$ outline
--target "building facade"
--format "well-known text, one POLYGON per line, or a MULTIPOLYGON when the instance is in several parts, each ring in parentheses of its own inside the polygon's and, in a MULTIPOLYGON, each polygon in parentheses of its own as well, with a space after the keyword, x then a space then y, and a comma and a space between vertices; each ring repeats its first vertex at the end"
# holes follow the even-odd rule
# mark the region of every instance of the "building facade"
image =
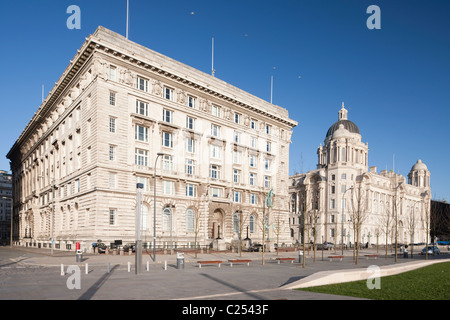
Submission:
POLYGON ((218 79, 137 44, 100 26, 93 35, 89 36, 9 153, 14 184, 14 213, 18 219, 17 244, 48 247, 53 240, 55 249, 73 249, 77 241, 88 251, 93 242, 134 242, 136 233, 137 183, 142 185, 142 239, 144 245, 151 246, 156 228, 157 246, 193 246, 195 241, 201 246, 217 245, 221 247, 232 244, 248 229, 250 239, 257 242, 262 240, 261 225, 277 225, 282 228, 268 228, 268 239, 273 243, 276 236, 281 243, 290 243, 288 195, 289 148, 292 129, 298 124, 290 119, 286 109, 273 105, 218 79), (265 197, 272 188, 275 195, 275 206, 269 210, 265 206, 265 197), (262 217, 266 215, 268 221, 262 224, 262 217))
POLYGON ((378 173, 377 168, 368 166, 368 144, 363 142, 358 126, 348 119, 348 112, 342 104, 338 120, 328 129, 324 143, 317 148, 318 164, 316 170, 291 176, 290 191, 291 233, 295 241, 301 242, 302 229, 305 225, 305 241, 310 242, 316 236, 315 242, 327 241, 337 244, 382 244, 401 243, 425 242, 430 229, 430 202, 431 198, 430 175, 426 165, 420 160, 413 166, 407 178, 394 172, 385 170, 378 173), (303 224, 303 213, 305 213, 305 223, 303 224))
POLYGON ((12 198, 12 175, 5 171, 0 169, 0 245, 10 244, 11 234, 11 220, 12 198))

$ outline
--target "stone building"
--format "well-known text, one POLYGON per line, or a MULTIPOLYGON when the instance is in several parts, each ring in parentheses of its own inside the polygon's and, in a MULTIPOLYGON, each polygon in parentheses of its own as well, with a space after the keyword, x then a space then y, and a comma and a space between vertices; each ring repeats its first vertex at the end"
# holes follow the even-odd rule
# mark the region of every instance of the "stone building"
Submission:
POLYGON ((17 243, 21 245, 49 247, 53 238, 56 249, 74 249, 75 242, 80 242, 82 249, 89 249, 92 243, 100 240, 108 244, 120 239, 124 243, 135 241, 135 219, 137 204, 137 183, 142 184, 142 239, 145 245, 151 245, 156 227, 157 246, 193 246, 195 239, 202 246, 216 245, 223 248, 237 240, 242 229, 255 242, 261 242, 263 212, 268 213, 269 239, 272 244, 278 235, 280 243, 290 243, 288 195, 289 148, 292 130, 298 123, 290 119, 287 110, 267 102, 214 77, 139 45, 100 26, 94 34, 88 37, 12 148, 7 156, 11 161, 14 185, 14 213, 18 218, 17 243), (269 210, 264 206, 265 196, 272 188, 275 194, 275 206, 269 210), (275 223, 282 228, 272 228, 275 223))
POLYGON ((304 173, 294 175, 290 177, 290 217, 291 233, 295 241, 301 242, 302 220, 302 213, 305 212, 305 237, 307 242, 313 241, 314 234, 317 242, 326 241, 338 244, 361 243, 379 244, 394 243, 397 231, 397 243, 425 242, 427 233, 429 234, 429 218, 431 193, 430 186, 430 173, 424 163, 420 160, 413 166, 407 178, 394 172, 385 170, 378 173, 377 168, 368 166, 368 144, 363 142, 358 126, 348 119, 348 112, 342 104, 338 120, 328 130, 323 144, 317 148, 318 162, 317 169, 304 173))
POLYGON ((11 219, 12 197, 12 175, 5 171, 0 169, 0 244, 4 245, 10 243, 11 229, 11 219))

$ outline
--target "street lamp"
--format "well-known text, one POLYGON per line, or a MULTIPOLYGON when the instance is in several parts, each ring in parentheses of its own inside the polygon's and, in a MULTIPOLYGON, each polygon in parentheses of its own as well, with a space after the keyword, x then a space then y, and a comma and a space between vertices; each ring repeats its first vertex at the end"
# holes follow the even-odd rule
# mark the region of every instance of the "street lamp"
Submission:
MULTIPOLYGON (((344 201, 342 201, 342 219, 341 236, 341 240, 342 252, 342 256, 344 253, 344 201)), ((353 187, 349 187, 351 188, 347 189, 344 191, 342 200, 345 200, 345 193, 350 190, 353 190, 353 187)))
POLYGON ((136 223, 136 244, 135 265, 135 271, 136 275, 141 273, 142 265, 142 250, 141 229, 141 195, 141 190, 143 189, 144 185, 141 183, 137 183, 136 188, 137 186, 137 202, 136 223))
POLYGON ((154 173, 154 221, 153 226, 154 224, 153 241, 153 261, 156 261, 156 171, 157 161, 160 156, 164 156, 166 154, 162 153, 157 153, 157 156, 155 160, 154 173))

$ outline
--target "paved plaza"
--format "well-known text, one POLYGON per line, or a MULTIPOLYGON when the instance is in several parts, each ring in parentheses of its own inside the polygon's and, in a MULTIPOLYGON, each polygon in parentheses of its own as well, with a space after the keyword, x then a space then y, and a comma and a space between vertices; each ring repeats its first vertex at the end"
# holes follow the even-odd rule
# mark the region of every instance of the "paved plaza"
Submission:
MULTIPOLYGON (((149 253, 144 252, 142 270, 141 274, 135 275, 135 255, 104 255, 84 254, 81 262, 77 262, 75 253, 55 250, 52 256, 49 249, 19 248, 1 247, 0 252, 0 299, 8 300, 137 300, 350 300, 355 298, 306 292, 289 289, 293 284, 325 271, 337 271, 359 269, 363 270, 374 265, 381 267, 390 265, 399 267, 425 261, 423 256, 415 255, 414 259, 399 257, 396 264, 390 251, 387 259, 381 249, 377 259, 367 260, 363 255, 376 253, 374 248, 361 251, 358 266, 354 263, 352 251, 345 251, 343 260, 329 261, 328 256, 335 255, 334 251, 323 251, 317 251, 315 262, 312 253, 306 255, 306 268, 298 260, 298 252, 265 253, 264 266, 262 262, 262 253, 224 253, 199 254, 196 259, 193 254, 184 254, 184 268, 177 269, 177 254, 169 255, 157 254, 155 263, 149 253), (197 261, 218 260, 224 261, 221 265, 205 265, 200 268, 197 261), (229 265, 229 259, 245 259, 253 261, 248 265, 244 263, 229 265), (78 270, 79 288, 73 288, 76 274, 73 270, 78 270), (276 261, 280 257, 292 257, 295 261, 276 261), (64 275, 60 274, 63 268, 64 275)), ((448 259, 449 255, 441 254, 438 259, 448 259)))

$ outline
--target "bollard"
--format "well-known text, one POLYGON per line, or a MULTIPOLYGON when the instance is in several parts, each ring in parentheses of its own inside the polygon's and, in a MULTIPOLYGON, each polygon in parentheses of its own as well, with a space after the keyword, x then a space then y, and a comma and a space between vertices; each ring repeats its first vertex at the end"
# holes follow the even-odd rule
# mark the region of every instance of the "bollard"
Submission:
POLYGON ((110 263, 108 263, 107 266, 107 273, 110 273, 110 263))
POLYGON ((131 270, 131 266, 129 261, 128 263, 128 272, 132 271, 131 270))
POLYGON ((88 270, 88 263, 86 263, 85 266, 85 274, 87 275, 89 273, 88 270))
POLYGON ((167 262, 165 259, 164 264, 164 270, 167 270, 167 262))
POLYGON ((64 266, 65 265, 61 264, 61 276, 64 276, 65 274, 64 270, 64 266))
POLYGON ((147 261, 147 271, 149 271, 149 261, 147 261))

